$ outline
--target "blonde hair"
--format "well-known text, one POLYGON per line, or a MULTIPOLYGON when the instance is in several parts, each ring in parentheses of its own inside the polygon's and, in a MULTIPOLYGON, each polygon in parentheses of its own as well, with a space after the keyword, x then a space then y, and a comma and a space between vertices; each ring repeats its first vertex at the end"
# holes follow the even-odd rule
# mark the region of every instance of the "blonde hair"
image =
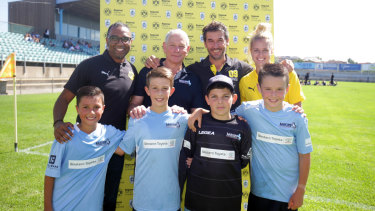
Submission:
POLYGON ((249 47, 251 51, 252 47, 252 46, 255 41, 263 39, 267 42, 271 50, 273 50, 273 37, 271 32, 272 28, 272 25, 268 23, 260 23, 258 24, 257 24, 256 28, 250 35, 250 40, 249 47))

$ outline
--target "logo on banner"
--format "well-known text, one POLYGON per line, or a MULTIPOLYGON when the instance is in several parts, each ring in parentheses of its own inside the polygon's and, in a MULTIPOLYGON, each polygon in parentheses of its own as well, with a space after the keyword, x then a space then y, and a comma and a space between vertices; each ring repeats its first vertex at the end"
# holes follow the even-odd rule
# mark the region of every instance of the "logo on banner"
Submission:
POLYGON ((136 60, 135 56, 130 56, 129 59, 132 64, 134 64, 136 60))
POLYGON ((205 19, 205 13, 204 12, 200 12, 200 19, 203 20, 205 19))
POLYGON ((249 15, 245 14, 244 16, 243 14, 243 19, 246 23, 249 19, 249 15))
POLYGON ((245 31, 243 32, 248 32, 249 30, 249 26, 248 25, 244 25, 243 30, 245 31))
POLYGON ((177 4, 178 8, 181 8, 182 4, 182 0, 177 0, 177 4))
POLYGON ((189 31, 192 31, 194 29, 194 25, 191 23, 189 23, 187 27, 189 31))
POLYGON ((170 18, 171 16, 171 11, 167 10, 166 13, 166 18, 170 18))
POLYGON ((222 10, 226 10, 227 6, 227 5, 224 1, 220 6, 222 10))
POLYGON ((141 13, 142 18, 143 17, 147 17, 148 15, 148 11, 146 10, 142 10, 141 13))
POLYGON ((106 0, 104 1, 108 4, 110 4, 110 0, 106 0))
POLYGON ((218 16, 214 13, 211 13, 210 16, 211 20, 215 20, 217 17, 218 16))
POLYGON ((141 58, 141 62, 143 65, 146 61, 148 59, 144 56, 142 56, 141 58))
POLYGON ((183 17, 183 13, 179 11, 176 13, 176 17, 179 19, 181 19, 183 17))
POLYGON ((134 17, 136 12, 135 13, 135 9, 130 9, 130 16, 133 17, 134 17))
POLYGON ((141 24, 143 29, 146 29, 147 27, 147 22, 146 21, 142 21, 141 24))
POLYGON ((189 52, 190 53, 194 53, 194 47, 191 46, 189 52))
POLYGON ((203 42, 204 42, 203 37, 203 35, 200 35, 200 41, 203 42))
POLYGON ((146 44, 142 44, 142 52, 146 52, 147 50, 147 45, 146 44))
POLYGON ((190 0, 190 2, 189 0, 187 4, 188 6, 188 7, 192 8, 194 6, 194 2, 190 0))
POLYGON ((159 29, 159 25, 160 26, 158 22, 153 22, 153 28, 155 29, 159 29))
POLYGON ((109 27, 111 23, 110 19, 106 19, 105 22, 105 26, 108 28, 109 27))
POLYGON ((142 0, 143 7, 144 6, 148 5, 147 4, 147 0, 142 0))
POLYGON ((121 4, 125 1, 123 0, 117 0, 118 5, 119 4, 121 4))
POLYGON ((153 0, 153 5, 155 6, 159 6, 159 0, 153 0))
POLYGON ((245 36, 243 39, 243 43, 247 44, 248 42, 249 44, 250 38, 247 36, 245 36))
POLYGON ((236 36, 233 36, 233 40, 235 44, 236 43, 238 42, 238 36, 234 35, 236 36))
POLYGON ((213 1, 211 3, 211 8, 214 9, 216 8, 216 3, 217 2, 213 1))
POLYGON ((268 22, 270 22, 270 18, 271 19, 270 15, 266 15, 265 17, 265 21, 268 22))
POLYGON ((154 45, 152 49, 153 49, 153 52, 157 52, 155 53, 159 52, 160 48, 158 45, 154 45))
POLYGON ((144 41, 146 41, 148 39, 148 35, 146 33, 142 33, 141 35, 141 39, 144 41))
POLYGON ((177 23, 177 28, 180 29, 182 29, 182 23, 180 22, 177 23))
POLYGON ((233 14, 233 20, 236 21, 238 20, 238 14, 234 13, 236 14, 233 14))
POLYGON ((260 6, 257 4, 255 4, 254 3, 253 8, 255 11, 259 10, 260 6))
POLYGON ((243 7, 245 11, 246 10, 247 11, 249 7, 248 4, 249 3, 244 3, 243 7))
POLYGON ((110 10, 112 9, 106 8, 104 10, 105 15, 107 15, 107 16, 111 15, 112 11, 110 10))
POLYGON ((243 51, 245 55, 246 54, 248 53, 248 47, 246 47, 248 46, 244 47, 243 51))
POLYGON ((132 40, 135 40, 135 32, 132 32, 131 34, 132 40))

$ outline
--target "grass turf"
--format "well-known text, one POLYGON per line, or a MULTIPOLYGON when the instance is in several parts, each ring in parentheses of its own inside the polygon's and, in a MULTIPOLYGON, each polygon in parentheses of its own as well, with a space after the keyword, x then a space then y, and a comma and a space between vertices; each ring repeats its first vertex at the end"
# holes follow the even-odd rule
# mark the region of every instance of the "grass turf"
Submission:
MULTIPOLYGON (((312 159, 310 172, 304 204, 300 210, 375 210, 375 204, 375 100, 375 83, 359 83, 341 82, 337 87, 307 86, 303 87, 307 100, 303 103, 303 107, 308 116, 313 145, 312 159)), ((14 127, 13 96, 0 96, 0 159, 0 185, 2 192, 0 196, 0 210, 43 210, 43 191, 44 173, 47 161, 47 156, 14 152, 14 127)), ((18 95, 18 141, 20 150, 48 142, 53 140, 52 115, 52 108, 58 94, 39 94, 37 95, 18 95)), ((66 120, 74 122, 75 117, 75 107, 70 105, 66 120)), ((31 150, 34 152, 49 153, 50 144, 31 150)))

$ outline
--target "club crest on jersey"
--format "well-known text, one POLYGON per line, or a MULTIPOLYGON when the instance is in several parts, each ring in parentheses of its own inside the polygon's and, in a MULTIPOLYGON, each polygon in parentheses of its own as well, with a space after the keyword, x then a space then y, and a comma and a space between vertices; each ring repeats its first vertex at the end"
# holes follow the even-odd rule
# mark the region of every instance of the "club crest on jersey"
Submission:
POLYGON ((189 80, 185 80, 181 79, 180 78, 179 83, 185 84, 191 86, 191 81, 189 80))
POLYGON ((226 137, 233 138, 231 139, 241 140, 241 134, 235 134, 227 132, 226 137))
POLYGON ((110 140, 108 138, 102 141, 97 141, 95 144, 98 146, 102 146, 109 145, 110 144, 110 140))
POLYGON ((214 132, 215 131, 198 131, 198 134, 203 135, 215 135, 214 132))
POLYGON ((284 123, 280 122, 280 127, 291 128, 296 128, 296 126, 295 122, 289 123, 284 123))
POLYGON ((179 122, 175 122, 169 123, 167 121, 166 126, 168 128, 179 128, 180 126, 179 122))

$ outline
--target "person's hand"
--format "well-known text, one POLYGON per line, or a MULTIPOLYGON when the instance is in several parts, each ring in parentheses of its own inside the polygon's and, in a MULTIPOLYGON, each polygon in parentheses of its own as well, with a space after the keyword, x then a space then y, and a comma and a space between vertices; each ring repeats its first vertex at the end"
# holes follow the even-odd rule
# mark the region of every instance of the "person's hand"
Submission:
POLYGON ((174 106, 171 106, 171 109, 172 113, 179 113, 184 114, 188 113, 184 108, 176 105, 172 105, 174 106))
POLYGON ((203 109, 201 108, 197 108, 190 116, 188 119, 188 127, 194 132, 196 132, 196 129, 194 125, 195 121, 198 121, 198 126, 200 129, 201 125, 201 121, 202 119, 203 109))
POLYGON ((296 111, 294 112, 302 114, 303 118, 304 117, 308 116, 304 113, 304 109, 301 107, 297 105, 294 105, 292 109, 292 111, 296 111))
POLYGON ((145 63, 145 67, 154 69, 158 67, 160 64, 160 59, 153 55, 152 55, 148 58, 147 59, 145 63))
POLYGON ((294 64, 291 60, 287 59, 286 59, 282 61, 281 62, 281 63, 288 71, 290 74, 294 69, 294 64))
POLYGON ((186 164, 188 167, 189 168, 190 168, 193 158, 187 158, 186 160, 186 164))
POLYGON ((137 106, 130 111, 129 114, 131 118, 135 119, 139 119, 143 117, 146 113, 147 109, 145 106, 141 105, 139 106, 137 106))
POLYGON ((296 190, 290 199, 288 205, 288 209, 296 210, 297 209, 303 205, 303 202, 305 190, 304 185, 302 188, 302 185, 298 185, 297 189, 296 190))
POLYGON ((57 142, 62 143, 70 141, 73 136, 73 132, 72 131, 74 128, 73 124, 69 122, 57 121, 55 125, 54 126, 54 135, 57 142))

